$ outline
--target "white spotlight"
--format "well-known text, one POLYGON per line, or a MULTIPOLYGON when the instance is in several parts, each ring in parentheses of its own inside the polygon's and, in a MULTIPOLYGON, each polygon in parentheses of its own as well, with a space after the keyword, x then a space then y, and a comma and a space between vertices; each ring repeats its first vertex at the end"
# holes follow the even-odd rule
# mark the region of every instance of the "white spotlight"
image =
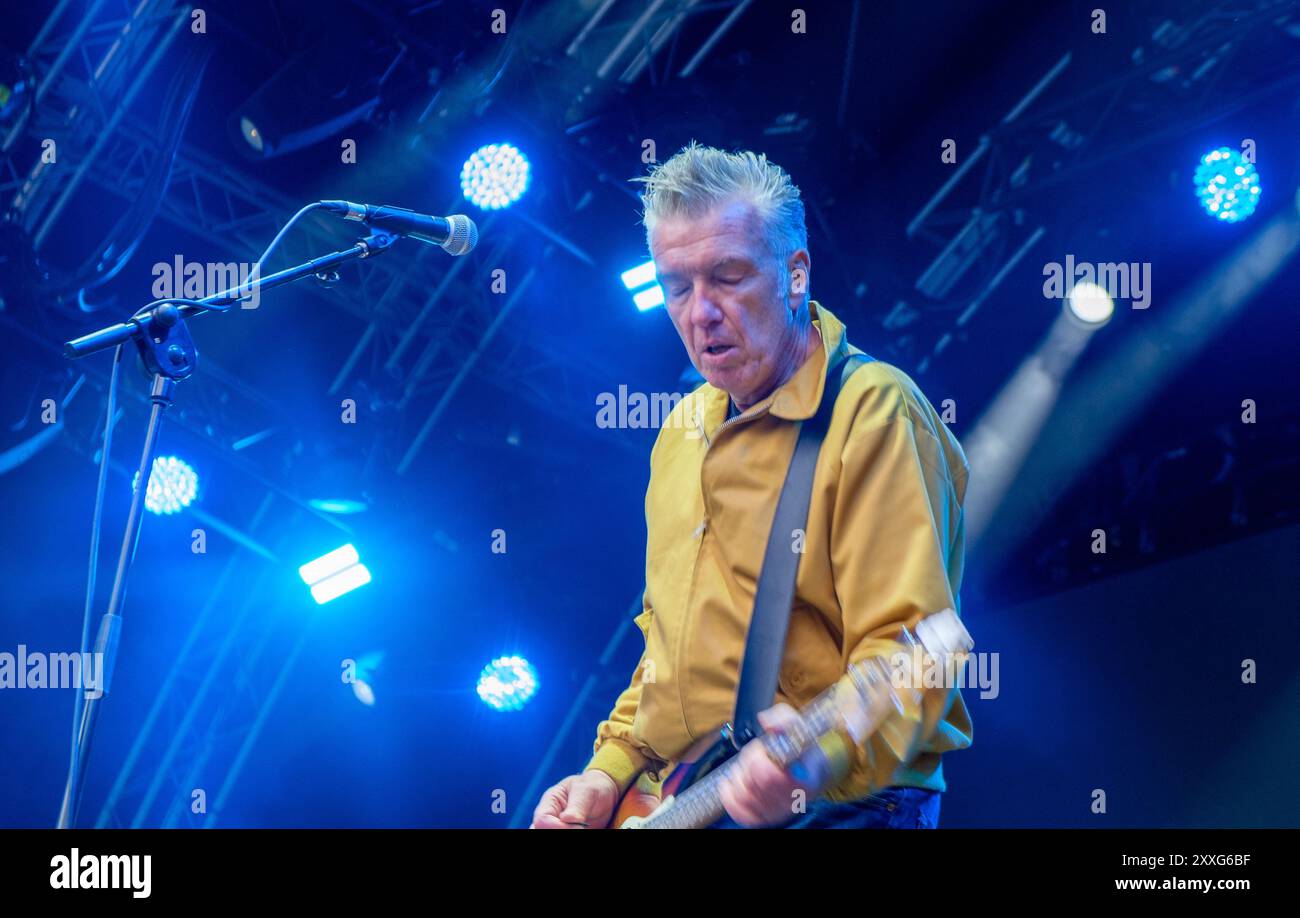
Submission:
POLYGON ((1100 326, 1110 319, 1114 311, 1113 299, 1104 288, 1092 282, 1084 281, 1073 286, 1067 297, 1067 306, 1070 313, 1078 320, 1089 326, 1100 326))

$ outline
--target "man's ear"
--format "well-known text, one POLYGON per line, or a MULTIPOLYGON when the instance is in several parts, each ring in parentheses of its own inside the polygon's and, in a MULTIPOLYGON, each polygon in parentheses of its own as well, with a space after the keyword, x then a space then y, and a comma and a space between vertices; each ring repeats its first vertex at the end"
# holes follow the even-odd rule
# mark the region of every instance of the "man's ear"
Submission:
POLYGON ((810 268, 810 257, 806 250, 799 250, 792 254, 789 264, 790 286, 789 293, 794 297, 801 299, 807 293, 810 268))

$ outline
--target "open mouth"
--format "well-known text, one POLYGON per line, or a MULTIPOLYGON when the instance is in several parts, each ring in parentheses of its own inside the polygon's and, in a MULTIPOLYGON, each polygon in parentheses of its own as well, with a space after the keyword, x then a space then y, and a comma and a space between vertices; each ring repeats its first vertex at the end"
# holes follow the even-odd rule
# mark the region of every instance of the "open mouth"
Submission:
POLYGON ((729 345, 721 344, 706 347, 705 352, 715 356, 723 354, 731 350, 735 346, 729 345))

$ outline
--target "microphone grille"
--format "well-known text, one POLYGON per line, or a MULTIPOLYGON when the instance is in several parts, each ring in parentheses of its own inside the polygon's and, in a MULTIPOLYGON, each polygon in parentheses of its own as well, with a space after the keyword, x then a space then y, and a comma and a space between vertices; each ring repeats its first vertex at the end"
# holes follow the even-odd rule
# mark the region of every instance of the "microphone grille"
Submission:
POLYGON ((442 246, 447 252, 454 256, 463 255, 474 249, 478 241, 478 229, 473 220, 462 214, 447 216, 450 232, 448 238, 442 246))

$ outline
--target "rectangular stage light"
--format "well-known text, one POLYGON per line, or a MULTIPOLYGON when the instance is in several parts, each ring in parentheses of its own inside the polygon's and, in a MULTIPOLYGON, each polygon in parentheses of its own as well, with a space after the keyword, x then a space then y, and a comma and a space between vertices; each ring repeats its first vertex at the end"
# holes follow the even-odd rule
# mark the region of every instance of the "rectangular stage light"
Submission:
POLYGON ((634 295, 633 299, 638 309, 644 311, 661 305, 665 302, 663 291, 661 286, 657 285, 643 290, 634 295))
POLYGON ((303 582, 310 586, 319 582, 330 576, 356 564, 359 560, 359 556, 353 545, 349 543, 301 566, 299 572, 303 582))
POLYGON ((647 261, 642 264, 621 274, 622 281, 628 290, 635 290, 648 284, 655 282, 656 278, 655 266, 653 261, 647 261))
POLYGON ((311 586, 311 593, 318 604, 324 604, 361 586, 371 581, 371 574, 364 564, 355 564, 311 586))

